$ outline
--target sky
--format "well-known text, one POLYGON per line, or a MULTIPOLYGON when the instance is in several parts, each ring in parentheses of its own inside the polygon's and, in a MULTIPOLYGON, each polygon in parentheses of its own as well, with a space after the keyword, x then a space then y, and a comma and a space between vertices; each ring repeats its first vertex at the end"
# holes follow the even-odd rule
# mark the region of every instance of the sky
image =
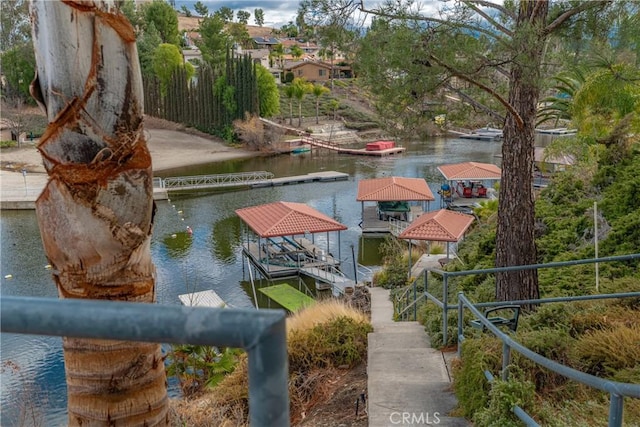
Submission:
MULTIPOLYGON (((253 11, 258 8, 263 10, 265 19, 264 26, 280 28, 281 26, 286 24, 290 21, 295 22, 299 2, 295 0, 282 0, 278 1, 268 0, 237 0, 233 1, 225 0, 201 0, 209 9, 209 11, 215 11, 225 6, 230 8, 236 12, 239 10, 244 10, 252 14, 247 24, 255 25, 253 11)), ((195 0, 191 1, 175 0, 175 8, 179 10, 183 4, 193 11, 193 6, 196 2, 195 0)))

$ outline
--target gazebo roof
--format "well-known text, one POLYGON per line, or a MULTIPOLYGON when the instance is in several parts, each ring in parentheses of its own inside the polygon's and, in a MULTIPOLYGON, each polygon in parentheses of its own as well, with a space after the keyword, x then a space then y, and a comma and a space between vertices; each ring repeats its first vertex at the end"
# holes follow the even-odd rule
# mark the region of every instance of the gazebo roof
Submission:
POLYGON ((446 180, 482 180, 486 179, 491 180, 497 180, 501 179, 501 169, 495 165, 486 163, 469 162, 455 164, 443 165, 437 168, 442 174, 446 180))
POLYGON ((388 177, 382 178, 359 180, 358 187, 357 201, 431 201, 435 200, 433 194, 426 181, 421 178, 388 177))
POLYGON ((441 210, 425 213, 412 222, 398 237, 404 239, 454 242, 458 242, 465 232, 474 220, 473 216, 445 209, 439 209, 441 210))
POLYGON ((291 202, 285 202, 281 201, 268 204, 239 209, 234 212, 257 234, 261 237, 274 237, 309 233, 313 233, 346 230, 346 226, 314 209, 304 204, 291 202))

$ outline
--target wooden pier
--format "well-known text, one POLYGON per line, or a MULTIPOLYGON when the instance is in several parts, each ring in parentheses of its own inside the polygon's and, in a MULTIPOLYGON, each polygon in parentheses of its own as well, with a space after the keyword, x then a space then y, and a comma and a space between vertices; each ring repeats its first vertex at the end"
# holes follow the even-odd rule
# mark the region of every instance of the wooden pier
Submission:
POLYGON ((290 185, 317 182, 329 182, 340 181, 349 179, 349 174, 335 171, 327 171, 310 173, 305 175, 300 175, 275 178, 273 173, 264 171, 243 173, 191 176, 159 178, 154 178, 154 199, 159 200, 167 199, 170 192, 187 192, 191 191, 242 188, 255 188, 290 185))
POLYGON ((406 147, 396 147, 379 150, 368 150, 365 148, 358 149, 350 148, 345 148, 332 142, 323 140, 307 135, 303 135, 302 138, 303 143, 308 144, 313 147, 329 149, 340 154, 361 155, 383 157, 398 154, 406 151, 406 147))

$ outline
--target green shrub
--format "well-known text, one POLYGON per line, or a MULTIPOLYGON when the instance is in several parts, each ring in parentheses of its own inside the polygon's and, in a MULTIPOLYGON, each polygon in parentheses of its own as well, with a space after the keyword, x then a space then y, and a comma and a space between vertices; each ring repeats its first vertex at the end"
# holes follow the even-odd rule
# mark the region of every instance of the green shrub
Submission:
POLYGON ((511 426, 518 427, 523 424, 512 411, 513 407, 517 405, 530 414, 534 411, 535 387, 531 382, 522 379, 522 372, 514 367, 510 367, 510 380, 504 381, 496 378, 491 385, 491 389, 489 393, 489 405, 476 413, 473 419, 478 427, 506 427, 511 426))
POLYGON ((605 376, 615 375, 616 371, 629 368, 635 368, 640 358, 640 326, 636 325, 630 327, 625 325, 620 325, 610 330, 591 331, 585 334, 578 340, 572 348, 570 354, 574 366, 583 371, 594 375, 605 376))
POLYGON ((488 401, 490 386, 483 372, 487 369, 495 375, 501 367, 501 342, 493 337, 484 336, 478 339, 467 339, 462 344, 462 361, 458 360, 453 365, 453 385, 455 393, 458 399, 462 415, 471 419, 475 413, 486 407, 488 401))
POLYGON ((16 147, 17 145, 17 141, 5 140, 7 141, 0 141, 0 148, 9 148, 16 147))
POLYGON ((307 371, 313 368, 354 366, 366 359, 368 341, 366 335, 374 329, 370 324, 356 321, 348 317, 339 317, 331 321, 321 324, 310 329, 292 331, 288 339, 289 361, 291 371, 303 370, 307 371))

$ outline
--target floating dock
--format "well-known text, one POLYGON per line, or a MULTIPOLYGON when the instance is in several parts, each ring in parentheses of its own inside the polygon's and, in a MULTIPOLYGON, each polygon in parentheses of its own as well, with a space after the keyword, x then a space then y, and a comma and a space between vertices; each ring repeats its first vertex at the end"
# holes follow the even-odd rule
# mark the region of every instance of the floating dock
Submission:
POLYGON ((316 303, 314 299, 285 283, 286 284, 281 284, 257 289, 262 293, 292 313, 316 303))
POLYGON ((229 306, 226 303, 214 290, 210 290, 203 291, 179 295, 178 297, 182 304, 186 306, 212 307, 213 308, 225 308, 229 306))

